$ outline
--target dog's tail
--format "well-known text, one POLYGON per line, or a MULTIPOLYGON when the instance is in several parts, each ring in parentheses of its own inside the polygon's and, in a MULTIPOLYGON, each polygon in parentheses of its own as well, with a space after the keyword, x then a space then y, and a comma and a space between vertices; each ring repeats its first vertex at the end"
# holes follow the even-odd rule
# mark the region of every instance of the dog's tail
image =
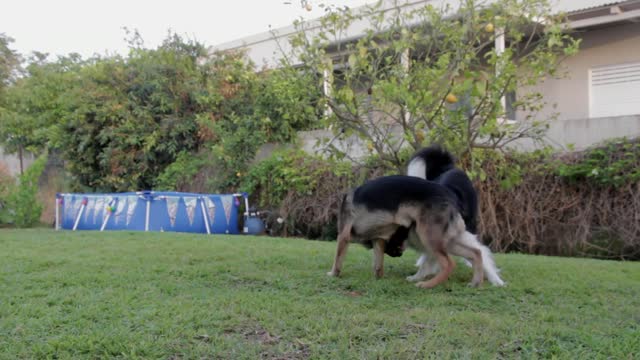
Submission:
POLYGON ((422 178, 428 180, 434 180, 443 173, 455 167, 455 160, 452 154, 440 146, 438 145, 432 145, 416 152, 410 159, 407 170, 407 175, 422 178))
POLYGON ((502 286, 505 284, 498 274, 499 272, 494 261, 493 256, 489 248, 483 245, 478 241, 477 236, 466 231, 459 237, 458 241, 467 247, 472 248, 478 248, 481 250, 482 258, 483 269, 486 277, 489 282, 496 286, 502 286))

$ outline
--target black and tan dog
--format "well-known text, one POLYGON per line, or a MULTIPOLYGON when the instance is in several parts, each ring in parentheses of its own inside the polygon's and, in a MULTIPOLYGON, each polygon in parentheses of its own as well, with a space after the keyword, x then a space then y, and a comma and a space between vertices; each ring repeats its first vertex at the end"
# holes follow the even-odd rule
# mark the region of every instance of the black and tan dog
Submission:
POLYGON ((409 229, 409 245, 420 251, 434 257, 440 266, 440 270, 431 280, 418 282, 417 287, 431 288, 445 281, 456 266, 449 254, 461 256, 471 261, 474 275, 470 285, 477 286, 483 282, 485 272, 489 280, 496 285, 502 285, 489 250, 478 242, 476 236, 466 231, 464 222, 457 207, 446 188, 439 184, 415 177, 403 176, 388 176, 372 180, 346 194, 343 198, 338 219, 338 236, 336 255, 332 269, 327 275, 338 276, 350 241, 363 242, 372 242, 374 251, 374 273, 376 277, 382 277, 385 245, 398 228, 403 227, 409 229))

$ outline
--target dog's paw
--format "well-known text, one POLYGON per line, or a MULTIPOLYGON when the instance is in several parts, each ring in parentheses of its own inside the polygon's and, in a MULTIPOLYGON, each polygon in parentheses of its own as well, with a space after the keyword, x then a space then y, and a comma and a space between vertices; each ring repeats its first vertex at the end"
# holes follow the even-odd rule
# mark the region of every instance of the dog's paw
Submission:
POLYGON ((417 287, 426 289, 430 289, 434 288, 437 284, 436 284, 431 281, 422 281, 415 284, 417 287))
POLYGON ((327 276, 334 277, 338 277, 339 275, 339 273, 332 271, 330 271, 326 273, 327 276))
POLYGON ((502 287, 506 285, 506 284, 503 280, 499 279, 498 280, 494 280, 491 284, 497 287, 502 287))
POLYGON ((481 286, 482 284, 482 282, 471 281, 471 282, 467 284, 468 287, 473 288, 477 288, 481 286))
POLYGON ((414 282, 422 280, 422 277, 416 275, 408 276, 407 275, 406 280, 410 282, 414 282))

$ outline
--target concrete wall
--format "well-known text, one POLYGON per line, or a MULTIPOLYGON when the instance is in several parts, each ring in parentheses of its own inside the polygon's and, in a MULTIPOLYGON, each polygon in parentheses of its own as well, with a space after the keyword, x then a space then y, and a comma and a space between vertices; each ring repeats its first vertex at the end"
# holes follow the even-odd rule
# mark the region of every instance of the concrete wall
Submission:
POLYGON ((635 115, 631 116, 609 117, 584 119, 575 119, 553 122, 547 134, 549 143, 555 147, 563 148, 569 144, 574 145, 579 150, 604 141, 611 138, 624 137, 631 138, 640 137, 640 115, 635 115))
MULTIPOLYGON (((556 149, 569 150, 570 145, 577 150, 582 150, 593 145, 599 144, 609 139, 624 137, 631 138, 640 137, 640 115, 634 115, 630 116, 610 117, 580 119, 558 120, 551 123, 546 135, 545 144, 550 145, 556 149)), ((512 146, 520 150, 529 151, 538 147, 542 144, 535 144, 529 140, 522 140, 514 142, 512 146)))
MULTIPOLYGON (((366 144, 360 140, 357 136, 352 136, 345 140, 339 141, 334 139, 334 134, 329 130, 313 130, 309 131, 302 131, 298 132, 297 140, 301 149, 307 153, 327 156, 327 146, 319 143, 325 141, 347 153, 352 160, 357 160, 362 159, 369 155, 366 144)), ((292 146, 288 144, 279 144, 269 143, 260 147, 253 161, 260 161, 270 156, 275 151, 284 149, 292 146)))
MULTIPOLYGON (((557 149, 569 150, 570 145, 576 150, 581 150, 613 138, 625 137, 629 138, 640 137, 640 115, 628 116, 610 117, 587 119, 576 119, 557 121, 551 123, 544 141, 544 145, 549 145, 557 149)), ((302 149, 308 153, 323 154, 323 147, 316 146, 319 139, 333 140, 333 135, 329 130, 299 131, 298 140, 302 149)), ((348 152, 353 159, 361 159, 369 155, 365 144, 355 136, 341 142, 336 141, 332 143, 340 149, 348 152)), ((509 145, 519 150, 528 151, 536 149, 543 144, 536 144, 529 140, 521 140, 509 145)), ((260 159, 268 156, 274 149, 274 144, 262 148, 260 159)), ((393 134, 399 137, 401 132, 397 131, 393 134)))

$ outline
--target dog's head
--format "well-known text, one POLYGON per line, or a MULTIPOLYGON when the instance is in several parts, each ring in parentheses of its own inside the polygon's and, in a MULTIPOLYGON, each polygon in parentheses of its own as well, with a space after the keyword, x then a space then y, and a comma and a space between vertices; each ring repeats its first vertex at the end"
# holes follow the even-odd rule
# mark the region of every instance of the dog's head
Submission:
POLYGON ((387 242, 385 246, 385 253, 392 257, 400 257, 403 253, 406 248, 406 243, 410 229, 406 227, 398 227, 391 237, 387 242))

